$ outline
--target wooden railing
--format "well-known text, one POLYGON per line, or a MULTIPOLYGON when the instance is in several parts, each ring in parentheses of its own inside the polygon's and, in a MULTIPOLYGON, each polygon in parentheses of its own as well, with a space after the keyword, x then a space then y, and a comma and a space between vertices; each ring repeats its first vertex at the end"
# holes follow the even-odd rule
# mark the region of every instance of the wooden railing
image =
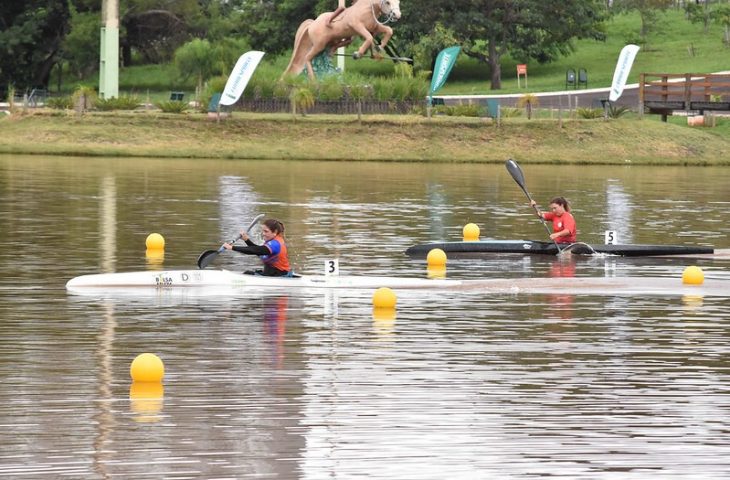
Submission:
POLYGON ((705 110, 718 111, 730 111, 730 74, 696 74, 692 73, 678 74, 652 73, 641 73, 639 87, 639 106, 640 114, 649 113, 660 114, 664 120, 675 111, 696 111, 702 114, 705 110))

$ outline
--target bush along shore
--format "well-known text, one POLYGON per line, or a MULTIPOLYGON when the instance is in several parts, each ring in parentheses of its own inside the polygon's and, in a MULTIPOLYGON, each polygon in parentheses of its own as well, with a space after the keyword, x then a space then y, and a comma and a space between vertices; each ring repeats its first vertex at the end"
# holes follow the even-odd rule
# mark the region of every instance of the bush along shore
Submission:
POLYGON ((72 110, 21 109, 0 117, 0 153, 129 157, 177 157, 194 158, 392 161, 477 162, 497 163, 511 157, 527 163, 702 165, 730 165, 730 122, 723 120, 714 128, 693 128, 684 123, 663 123, 653 118, 622 117, 617 119, 543 118, 507 117, 498 123, 489 118, 436 115, 430 118, 415 114, 368 115, 346 114, 342 115, 289 113, 269 114, 236 111, 226 117, 194 112, 175 114, 152 110, 76 113, 72 110))

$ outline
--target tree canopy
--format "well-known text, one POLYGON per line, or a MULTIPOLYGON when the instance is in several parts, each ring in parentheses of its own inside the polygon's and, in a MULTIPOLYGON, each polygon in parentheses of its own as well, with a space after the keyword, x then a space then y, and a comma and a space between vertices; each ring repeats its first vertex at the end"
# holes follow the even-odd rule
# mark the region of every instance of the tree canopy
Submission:
MULTIPOLYGON (((406 55, 418 53, 420 68, 430 70, 432 60, 440 49, 458 43, 465 54, 490 66, 492 89, 501 88, 501 60, 506 54, 521 62, 532 60, 545 63, 569 52, 574 38, 602 38, 601 24, 607 12, 605 0, 430 0, 426 2, 407 0, 401 5, 403 16, 395 26, 394 44, 406 55)), ((266 51, 269 55, 284 54, 291 49, 297 27, 304 20, 335 9, 338 4, 333 0, 120 0, 120 44, 122 64, 170 62, 179 47, 196 38, 216 44, 233 39, 242 40, 253 48, 266 51)), ((99 67, 97 56, 101 18, 99 0, 32 0, 24 2, 0 0, 0 85, 14 84, 20 88, 48 82, 50 68, 62 60, 74 75, 87 75, 99 67)))
MULTIPOLYGON (((501 89, 501 61, 503 56, 508 54, 523 63, 530 59, 545 63, 571 51, 573 38, 604 38, 601 28, 605 13, 604 1, 587 0, 431 0, 427 9, 411 3, 403 7, 403 16, 408 19, 405 29, 399 25, 397 41, 417 45, 432 41, 433 37, 452 38, 461 45, 463 53, 489 65, 491 73, 491 89, 501 89), (445 36, 443 28, 450 34, 445 36)), ((442 48, 449 45, 433 45, 442 48)))

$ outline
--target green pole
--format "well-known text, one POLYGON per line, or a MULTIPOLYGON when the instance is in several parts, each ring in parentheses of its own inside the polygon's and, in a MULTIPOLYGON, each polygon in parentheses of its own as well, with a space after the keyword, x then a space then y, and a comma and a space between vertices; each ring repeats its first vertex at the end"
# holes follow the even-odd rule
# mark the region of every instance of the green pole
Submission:
POLYGON ((119 57, 119 5, 118 0, 104 0, 102 7, 102 17, 103 23, 100 34, 100 59, 99 94, 100 98, 105 99, 118 97, 119 57))

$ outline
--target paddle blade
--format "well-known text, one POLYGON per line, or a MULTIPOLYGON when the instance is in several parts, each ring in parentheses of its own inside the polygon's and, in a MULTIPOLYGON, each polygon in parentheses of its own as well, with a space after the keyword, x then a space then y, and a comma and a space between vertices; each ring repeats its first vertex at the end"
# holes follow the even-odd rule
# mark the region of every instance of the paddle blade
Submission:
POLYGON ((531 196, 527 191, 525 186, 525 182, 524 175, 521 169, 517 163, 512 159, 508 159, 505 165, 508 171, 512 177, 525 194, 531 201, 531 196))
POLYGON ((198 259, 197 262, 199 269, 205 269, 217 256, 219 252, 218 250, 207 250, 201 254, 198 259))

